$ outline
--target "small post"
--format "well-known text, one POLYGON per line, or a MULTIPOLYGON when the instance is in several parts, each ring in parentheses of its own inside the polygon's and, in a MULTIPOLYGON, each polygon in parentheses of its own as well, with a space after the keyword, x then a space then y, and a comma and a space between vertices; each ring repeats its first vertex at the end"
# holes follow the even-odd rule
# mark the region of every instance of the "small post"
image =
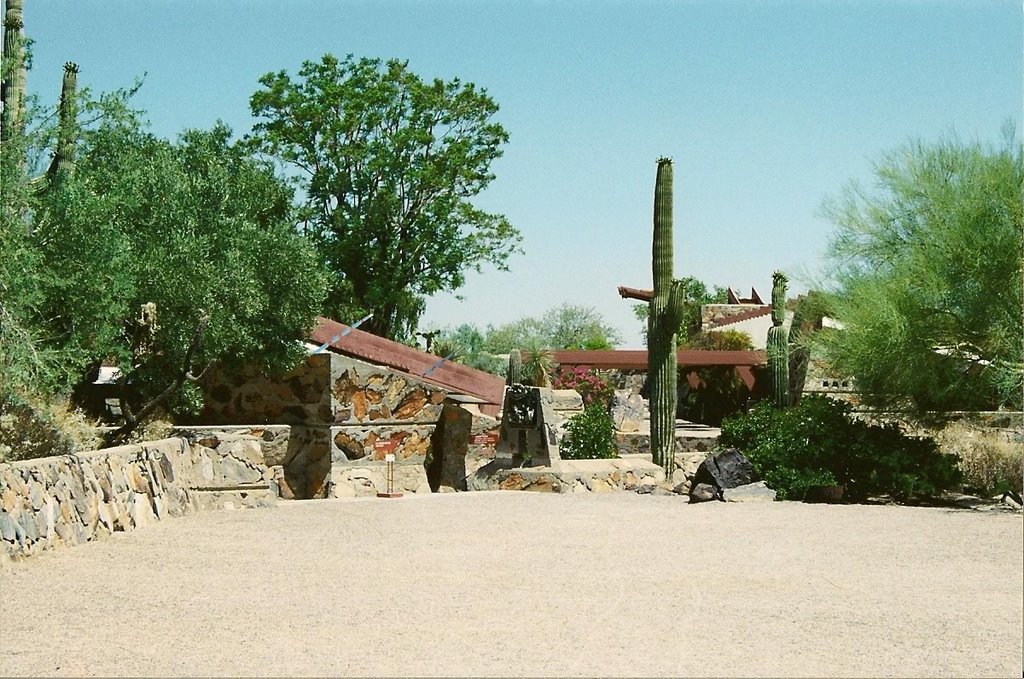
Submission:
POLYGON ((396 492, 394 489, 394 471, 395 453, 388 453, 385 455, 386 471, 386 492, 378 492, 376 497, 389 498, 399 498, 403 496, 403 492, 396 492))

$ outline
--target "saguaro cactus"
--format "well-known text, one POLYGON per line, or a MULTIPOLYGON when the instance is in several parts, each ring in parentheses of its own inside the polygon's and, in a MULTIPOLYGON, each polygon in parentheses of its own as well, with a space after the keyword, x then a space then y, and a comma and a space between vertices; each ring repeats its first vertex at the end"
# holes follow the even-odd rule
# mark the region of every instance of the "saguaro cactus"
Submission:
POLYGON ((672 279, 673 269, 673 169, 671 159, 662 157, 658 161, 654 201, 652 262, 653 274, 653 296, 649 304, 648 333, 648 378, 650 386, 651 432, 651 447, 654 462, 665 470, 666 480, 671 481, 674 471, 675 421, 677 398, 677 374, 676 333, 682 318, 685 292, 682 282, 672 279))
POLYGON ((65 174, 69 174, 74 171, 75 161, 75 149, 77 133, 77 102, 76 97, 78 66, 70 61, 64 64, 64 72, 59 109, 59 121, 58 140, 55 154, 49 170, 51 181, 65 174))
POLYGON ((785 303, 787 278, 782 272, 776 271, 773 275, 772 306, 772 320, 773 326, 768 330, 767 343, 767 356, 772 379, 774 403, 775 407, 781 409, 789 406, 789 365, 788 332, 784 326, 785 303))
POLYGON ((24 121, 24 97, 26 76, 25 51, 25 42, 23 34, 23 0, 7 0, 4 16, 4 30, 2 91, 3 115, 0 136, 5 141, 18 135, 23 131, 24 121))
POLYGON ((521 355, 518 349, 510 350, 506 380, 506 385, 510 386, 514 384, 521 384, 521 355))

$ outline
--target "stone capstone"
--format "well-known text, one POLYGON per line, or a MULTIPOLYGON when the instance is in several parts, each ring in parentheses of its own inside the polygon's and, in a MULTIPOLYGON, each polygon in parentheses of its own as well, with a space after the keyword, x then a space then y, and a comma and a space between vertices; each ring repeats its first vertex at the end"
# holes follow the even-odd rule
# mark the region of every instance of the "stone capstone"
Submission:
POLYGON ((723 489, 722 493, 723 499, 727 502, 773 502, 776 498, 776 491, 767 487, 763 481, 743 485, 732 488, 723 489))

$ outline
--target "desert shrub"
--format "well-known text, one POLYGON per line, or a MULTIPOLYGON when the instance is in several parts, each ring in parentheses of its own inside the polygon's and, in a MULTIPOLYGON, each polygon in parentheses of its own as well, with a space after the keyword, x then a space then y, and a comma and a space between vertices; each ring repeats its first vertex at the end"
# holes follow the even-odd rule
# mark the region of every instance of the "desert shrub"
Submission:
POLYGON ((99 441, 94 429, 81 413, 63 402, 50 402, 5 388, 0 388, 0 463, 54 456, 65 455, 98 447, 99 441))
POLYGON ((551 375, 555 367, 553 352, 537 342, 532 342, 521 351, 522 362, 521 375, 523 384, 539 387, 551 387, 551 375))
POLYGON ((563 459, 609 459, 618 457, 614 436, 614 426, 612 418, 603 405, 596 403, 585 408, 584 411, 570 418, 566 426, 566 432, 560 444, 560 454, 563 459))
POLYGON ((963 423, 952 423, 935 436, 941 450, 946 453, 955 454, 959 461, 959 468, 963 475, 964 486, 971 491, 988 496, 1010 490, 1024 494, 1024 446, 1011 440, 1008 433, 997 430, 976 429, 963 423))
POLYGON ((552 387, 556 389, 573 389, 580 393, 585 406, 596 404, 607 408, 614 393, 614 387, 610 381, 595 371, 580 367, 566 367, 559 368, 552 381, 552 387))
POLYGON ((765 404, 755 407, 747 414, 727 418, 722 425, 721 444, 738 447, 750 460, 756 473, 778 492, 779 499, 801 499, 809 485, 845 484, 847 496, 857 501, 870 495, 887 494, 902 500, 915 496, 933 495, 953 485, 960 479, 955 457, 942 454, 932 438, 907 436, 896 424, 871 424, 853 417, 850 404, 818 396, 808 396, 791 409, 777 410, 765 404))

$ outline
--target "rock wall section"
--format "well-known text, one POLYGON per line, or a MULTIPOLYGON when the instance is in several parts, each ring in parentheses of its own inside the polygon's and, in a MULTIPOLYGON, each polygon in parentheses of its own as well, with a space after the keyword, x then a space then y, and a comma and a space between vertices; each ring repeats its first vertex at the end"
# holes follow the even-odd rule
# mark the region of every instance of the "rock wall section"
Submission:
POLYGON ((276 497, 269 487, 274 474, 264 461, 262 445, 254 439, 237 438, 227 443, 176 438, 72 455, 35 459, 0 465, 0 558, 29 556, 54 547, 84 543, 115 532, 133 530, 156 520, 221 506, 264 506, 275 503, 276 497))
POLYGON ((205 380, 206 406, 201 418, 206 422, 248 426, 263 431, 275 425, 290 425, 286 453, 268 461, 270 467, 279 467, 273 480, 283 499, 303 499, 368 495, 385 490, 384 456, 394 452, 396 463, 396 489, 406 492, 430 492, 424 464, 432 458, 434 434, 447 394, 438 386, 399 371, 339 355, 326 353, 312 355, 287 375, 279 378, 267 377, 252 369, 234 374, 218 373, 205 380))

